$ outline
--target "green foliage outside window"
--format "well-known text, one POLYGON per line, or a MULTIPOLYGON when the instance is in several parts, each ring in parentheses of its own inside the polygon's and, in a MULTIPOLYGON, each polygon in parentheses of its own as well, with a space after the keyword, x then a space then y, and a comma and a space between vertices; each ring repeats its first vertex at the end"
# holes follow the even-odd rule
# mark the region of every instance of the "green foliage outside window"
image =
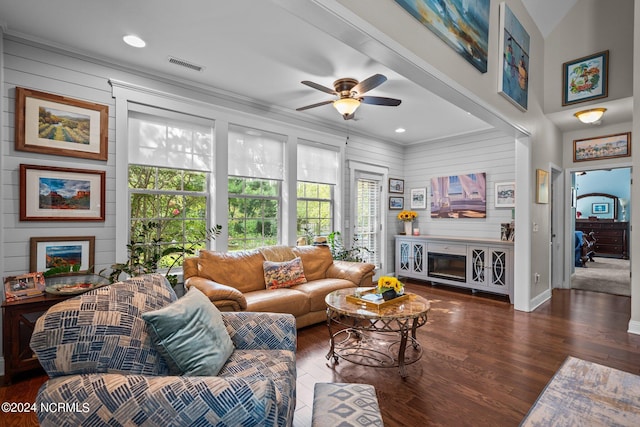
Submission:
POLYGON ((229 213, 228 232, 229 236, 228 245, 229 250, 251 249, 263 246, 278 244, 279 238, 279 225, 280 191, 281 185, 279 181, 274 180, 234 177, 230 177, 228 189, 229 197, 229 213))
POLYGON ((179 264, 183 258, 207 247, 207 243, 220 233, 221 226, 207 229, 208 195, 208 173, 204 172, 136 165, 129 165, 130 227, 129 258, 127 262, 114 264, 110 276, 111 280, 119 280, 119 276, 123 272, 133 276, 154 271, 165 271, 170 281, 177 281, 177 277, 168 273, 179 264))
POLYGON ((326 236, 333 231, 333 186, 328 184, 323 184, 307 182, 298 182, 297 187, 297 235, 307 238, 307 244, 311 244, 314 236, 326 236))

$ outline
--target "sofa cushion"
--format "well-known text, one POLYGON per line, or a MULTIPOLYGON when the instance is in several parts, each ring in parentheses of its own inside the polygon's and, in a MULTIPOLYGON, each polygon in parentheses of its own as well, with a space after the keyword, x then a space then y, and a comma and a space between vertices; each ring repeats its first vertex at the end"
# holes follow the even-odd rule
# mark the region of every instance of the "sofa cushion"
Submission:
POLYGON ((301 258, 306 278, 308 282, 315 280, 326 278, 327 269, 333 264, 333 259, 329 247, 325 246, 301 246, 292 248, 295 255, 301 258))
POLYGON ((171 375, 215 376, 226 362, 234 348, 219 311, 201 291, 193 286, 184 297, 165 307, 151 312, 142 313, 142 317, 149 325, 149 330, 155 345, 169 366, 171 375))
POLYGON ((309 311, 309 301, 306 294, 289 288, 283 288, 272 290, 263 289, 245 294, 247 302, 247 311, 282 313, 288 313, 292 314, 296 317, 309 311))
POLYGON ((263 261, 264 278, 267 289, 272 289, 285 288, 305 283, 307 282, 306 278, 304 274, 302 261, 298 256, 292 260, 283 262, 263 261))
POLYGON ((308 298, 310 311, 324 311, 327 307, 325 301, 326 295, 335 290, 347 288, 355 288, 354 282, 344 279, 328 278, 313 281, 298 285, 292 288, 305 294, 308 298))
POLYGON ((142 318, 141 313, 158 309, 178 299, 163 275, 153 274, 134 278, 90 291, 52 306, 36 323, 31 340, 31 348, 36 354, 42 367, 51 378, 63 375, 89 373, 112 373, 158 375, 167 375, 169 370, 164 360, 152 344, 146 324, 142 318))
POLYGON ((263 264, 264 258, 257 250, 249 251, 223 252, 201 250, 199 258, 198 267, 200 276, 219 283, 234 287, 243 293, 264 289, 265 285, 263 271, 263 264))

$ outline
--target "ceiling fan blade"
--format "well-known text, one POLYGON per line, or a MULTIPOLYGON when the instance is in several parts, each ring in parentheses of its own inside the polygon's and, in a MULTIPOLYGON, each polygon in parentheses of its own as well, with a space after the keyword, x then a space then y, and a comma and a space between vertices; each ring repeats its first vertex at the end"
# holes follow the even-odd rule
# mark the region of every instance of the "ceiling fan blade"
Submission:
POLYGON ((306 80, 301 82, 301 83, 313 88, 329 94, 336 95, 338 93, 334 90, 316 83, 310 81, 306 81, 306 80))
POLYGON ((352 89, 352 92, 356 92, 359 95, 361 95, 370 90, 371 90, 385 82, 388 79, 383 75, 379 74, 375 74, 359 83, 352 89))
POLYGON ((365 104, 377 105, 390 106, 397 106, 401 104, 401 100, 392 98, 380 97, 370 96, 366 96, 358 99, 365 104))
POLYGON ((317 107, 332 103, 335 102, 332 100, 327 100, 329 101, 325 101, 318 103, 309 105, 302 107, 296 109, 296 111, 301 111, 317 107))

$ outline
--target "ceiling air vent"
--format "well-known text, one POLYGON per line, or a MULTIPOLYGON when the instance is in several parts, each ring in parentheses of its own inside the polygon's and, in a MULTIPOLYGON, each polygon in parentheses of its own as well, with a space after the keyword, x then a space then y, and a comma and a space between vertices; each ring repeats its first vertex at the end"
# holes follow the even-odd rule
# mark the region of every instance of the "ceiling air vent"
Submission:
POLYGON ((168 57, 170 63, 174 64, 197 71, 201 71, 205 68, 203 66, 197 65, 184 60, 169 56, 169 59, 168 57))

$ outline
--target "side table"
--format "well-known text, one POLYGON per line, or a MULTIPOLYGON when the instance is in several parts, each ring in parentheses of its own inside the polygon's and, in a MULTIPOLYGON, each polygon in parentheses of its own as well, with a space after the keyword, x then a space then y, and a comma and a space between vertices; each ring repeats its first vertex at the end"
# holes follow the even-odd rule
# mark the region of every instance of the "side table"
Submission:
POLYGON ((2 303, 3 315, 3 349, 5 364, 4 384, 10 384, 14 376, 19 373, 41 367, 39 361, 34 355, 29 345, 36 321, 43 314, 52 306, 76 295, 55 296, 46 294, 43 296, 2 303))

